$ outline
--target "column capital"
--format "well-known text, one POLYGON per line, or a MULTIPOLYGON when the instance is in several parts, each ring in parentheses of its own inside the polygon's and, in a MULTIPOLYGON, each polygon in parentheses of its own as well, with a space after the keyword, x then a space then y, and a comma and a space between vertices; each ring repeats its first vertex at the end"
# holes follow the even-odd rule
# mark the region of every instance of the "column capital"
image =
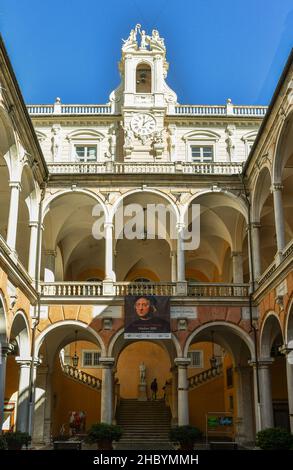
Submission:
POLYGON ((114 223, 109 221, 105 222, 104 223, 105 230, 106 228, 110 229, 113 229, 114 227, 114 223))
POLYGON ((38 228, 39 224, 38 221, 29 221, 29 227, 33 228, 31 227, 38 228))
POLYGON ((238 257, 243 256, 243 255, 242 251, 236 252, 238 251, 232 251, 231 253, 231 257, 238 257))
POLYGON ((257 229, 261 228, 261 226, 260 222, 251 222, 251 228, 253 229, 257 229))
POLYGON ((174 362, 177 367, 182 367, 187 368, 188 365, 190 365, 191 360, 190 358, 178 357, 180 358, 176 358, 175 357, 174 362))
POLYGON ((289 347, 288 344, 283 344, 283 345, 279 347, 279 352, 284 355, 288 355, 289 353, 293 351, 293 347, 289 347))
POLYGON ((282 191, 284 187, 281 183, 274 183, 272 184, 270 189, 271 193, 278 191, 282 191))
POLYGON ((109 369, 113 367, 115 363, 115 358, 111 357, 100 357, 99 359, 99 363, 101 364, 103 368, 109 368, 109 369))
POLYGON ((45 250, 44 252, 45 256, 52 256, 57 257, 57 252, 54 250, 45 250))
POLYGON ((270 366, 274 361, 274 359, 272 358, 260 358, 257 363, 255 362, 257 361, 253 360, 248 361, 248 364, 254 368, 256 368, 256 365, 258 365, 258 367, 263 369, 267 368, 271 367, 270 366))
POLYGON ((10 181, 9 183, 9 187, 18 189, 20 192, 21 188, 21 182, 19 181, 10 181))
POLYGON ((13 351, 14 347, 11 343, 5 342, 0 344, 0 352, 2 357, 6 357, 9 353, 13 351))
POLYGON ((32 357, 26 357, 16 356, 15 359, 16 363, 20 365, 20 367, 29 368, 31 365, 32 361, 32 357))

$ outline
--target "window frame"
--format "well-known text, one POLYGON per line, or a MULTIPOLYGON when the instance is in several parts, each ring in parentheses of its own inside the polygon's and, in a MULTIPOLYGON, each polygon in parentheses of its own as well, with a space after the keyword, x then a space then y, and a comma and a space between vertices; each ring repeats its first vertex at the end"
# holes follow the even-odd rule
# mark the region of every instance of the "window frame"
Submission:
POLYGON ((196 353, 200 355, 200 362, 199 360, 200 365, 193 365, 192 362, 189 364, 188 368, 204 369, 204 351, 202 350, 189 350, 187 356, 191 359, 192 354, 196 353))
POLYGON ((84 362, 84 354, 87 353, 91 353, 92 355, 92 364, 93 362, 93 356, 96 352, 99 356, 99 360, 101 356, 101 351, 96 349, 82 349, 81 352, 81 360, 82 358, 81 365, 82 363, 81 367, 85 369, 90 369, 88 368, 94 369, 101 368, 101 364, 93 365, 95 364, 89 365, 85 365, 84 362))
POLYGON ((76 162, 79 163, 96 163, 98 160, 98 147, 96 143, 90 144, 83 144, 85 143, 79 144, 75 143, 74 146, 74 157, 76 162), (77 148, 80 147, 86 149, 91 148, 95 148, 96 150, 95 160, 87 160, 88 156, 88 152, 86 152, 86 160, 83 161, 79 159, 78 155, 77 154, 77 148))
POLYGON ((198 162, 199 164, 204 163, 208 163, 212 164, 217 162, 216 155, 217 157, 217 144, 221 137, 219 134, 213 132, 207 131, 201 130, 203 131, 192 131, 184 135, 182 138, 185 142, 185 158, 186 162, 195 163, 192 159, 192 147, 212 147, 213 157, 212 162, 198 162))
POLYGON ((197 141, 195 145, 195 143, 190 143, 190 154, 191 162, 196 164, 197 163, 202 164, 200 163, 205 163, 209 164, 210 163, 214 163, 215 159, 215 148, 214 144, 210 144, 206 142, 203 144, 199 144, 197 141), (212 149, 212 159, 209 161, 205 161, 204 158, 203 153, 200 149, 200 152, 202 159, 201 161, 194 161, 192 155, 192 148, 194 147, 198 147, 196 148, 203 149, 204 147, 208 147, 212 149))
POLYGON ((81 162, 77 159, 76 154, 76 147, 95 146, 96 148, 96 160, 87 163, 92 164, 103 161, 102 158, 102 142, 105 136, 98 132, 94 130, 90 129, 81 129, 71 133, 66 137, 69 143, 70 148, 69 149, 69 161, 73 163, 84 163, 86 162, 81 162))

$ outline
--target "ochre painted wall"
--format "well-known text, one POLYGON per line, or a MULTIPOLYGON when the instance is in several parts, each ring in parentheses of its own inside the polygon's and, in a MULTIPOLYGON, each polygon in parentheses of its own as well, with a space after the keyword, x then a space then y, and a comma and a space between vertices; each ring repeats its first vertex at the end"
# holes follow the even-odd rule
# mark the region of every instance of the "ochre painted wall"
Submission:
POLYGON ((211 412, 217 411, 221 412, 225 411, 224 392, 224 380, 223 376, 219 376, 215 378, 189 392, 189 404, 190 420, 190 424, 194 425, 200 429, 205 435, 206 432, 206 413, 210 411, 211 412))
POLYGON ((117 375, 119 379, 120 387, 120 394, 122 398, 137 398, 138 394, 139 374, 139 366, 141 362, 144 362, 146 369, 146 378, 148 395, 150 396, 150 385, 153 379, 157 377, 158 387, 158 398, 163 398, 163 392, 162 388, 167 380, 171 377, 170 368, 171 366, 168 353, 160 346, 149 341, 143 341, 141 340, 126 347, 119 356, 117 367, 117 375))
POLYGON ((276 357, 274 361, 271 366, 271 374, 272 392, 272 396, 273 400, 288 400, 287 382, 286 375, 286 363, 284 357, 276 357))
POLYGON ((69 433, 69 411, 84 411, 86 414, 86 426, 87 430, 93 423, 100 421, 101 400, 101 396, 100 392, 89 388, 88 386, 80 384, 64 375, 61 369, 58 356, 57 356, 52 379, 52 419, 53 423, 52 430, 53 435, 59 434, 61 426, 64 422, 66 433, 69 433))

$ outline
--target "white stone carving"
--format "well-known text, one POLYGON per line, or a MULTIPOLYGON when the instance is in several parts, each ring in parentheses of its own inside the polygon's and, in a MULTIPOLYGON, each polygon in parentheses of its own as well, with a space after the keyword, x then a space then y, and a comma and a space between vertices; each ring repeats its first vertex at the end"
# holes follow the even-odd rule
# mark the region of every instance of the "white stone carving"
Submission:
POLYGON ((52 149, 53 159, 56 161, 58 161, 60 156, 61 146, 61 126, 58 124, 54 124, 52 128, 52 134, 53 132, 52 141, 52 149))
POLYGON ((230 162, 233 158, 234 154, 235 146, 233 138, 234 133, 236 128, 235 129, 235 125, 228 125, 226 129, 226 131, 227 137, 225 141, 226 141, 227 151, 229 158, 230 162))

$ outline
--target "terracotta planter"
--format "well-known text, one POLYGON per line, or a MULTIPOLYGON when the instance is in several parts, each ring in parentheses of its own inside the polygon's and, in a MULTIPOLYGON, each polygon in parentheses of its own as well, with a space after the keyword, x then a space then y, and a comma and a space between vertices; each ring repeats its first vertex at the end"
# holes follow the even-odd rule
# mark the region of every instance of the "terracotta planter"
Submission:
POLYGON ((194 442, 190 441, 188 442, 184 442, 180 443, 180 450, 187 451, 193 450, 194 448, 194 442))
POLYGON ((112 443, 112 441, 111 440, 103 439, 98 441, 98 449, 101 450, 113 450, 112 443))

